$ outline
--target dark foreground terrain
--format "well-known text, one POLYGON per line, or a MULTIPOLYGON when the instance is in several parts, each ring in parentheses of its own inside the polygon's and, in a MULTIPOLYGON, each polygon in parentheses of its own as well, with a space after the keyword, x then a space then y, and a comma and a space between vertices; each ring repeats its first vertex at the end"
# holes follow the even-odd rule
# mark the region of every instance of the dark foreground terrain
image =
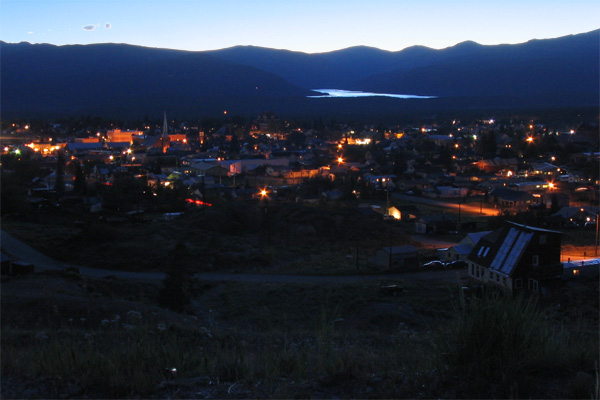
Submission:
POLYGON ((191 301, 181 313, 158 306, 160 283, 139 283, 111 278, 89 278, 73 272, 56 271, 2 279, 2 398, 467 398, 590 398, 598 395, 598 288, 596 282, 565 286, 550 301, 542 300, 536 305, 523 299, 494 295, 480 299, 465 299, 460 296, 460 283, 413 278, 395 282, 404 289, 397 295, 382 293, 379 281, 317 284, 253 282, 193 282, 189 294, 191 301))
POLYGON ((1 398, 585 398, 598 397, 598 281, 564 281, 549 296, 524 298, 489 292, 479 297, 464 297, 460 270, 420 271, 394 275, 392 282, 368 265, 367 257, 393 239, 394 244, 409 244, 410 237, 398 227, 341 209, 271 208, 270 221, 260 220, 261 209, 228 207, 190 214, 176 221, 158 220, 114 226, 93 221, 81 227, 66 213, 3 218, 2 229, 36 249, 13 246, 3 240, 3 252, 12 247, 12 256, 41 252, 61 262, 36 257, 36 274, 1 278, 1 398), (381 285, 395 285, 402 291, 383 291, 381 285))

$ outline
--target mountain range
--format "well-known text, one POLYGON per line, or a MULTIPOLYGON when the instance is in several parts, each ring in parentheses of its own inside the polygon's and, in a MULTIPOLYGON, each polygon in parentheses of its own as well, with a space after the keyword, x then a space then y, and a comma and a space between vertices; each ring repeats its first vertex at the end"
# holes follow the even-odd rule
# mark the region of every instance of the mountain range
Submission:
POLYGON ((488 46, 466 41, 442 50, 416 46, 393 52, 361 46, 325 53, 312 54, 250 46, 238 46, 220 50, 197 52, 141 47, 124 44, 56 45, 0 42, 1 91, 0 96, 2 117, 52 117, 81 115, 114 116, 122 118, 162 114, 163 110, 175 115, 189 118, 228 113, 250 115, 271 110, 279 114, 295 116, 377 114, 469 109, 598 106, 600 94, 600 29, 590 32, 553 39, 533 40, 521 44, 488 46), (426 100, 381 98, 321 99, 307 98, 320 88, 434 96, 426 100))

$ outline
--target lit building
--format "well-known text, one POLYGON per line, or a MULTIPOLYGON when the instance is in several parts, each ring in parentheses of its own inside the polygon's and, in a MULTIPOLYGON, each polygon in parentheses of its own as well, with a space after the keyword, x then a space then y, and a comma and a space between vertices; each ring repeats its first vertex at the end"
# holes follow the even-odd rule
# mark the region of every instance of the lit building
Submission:
POLYGON ((133 143, 133 136, 143 136, 144 133, 141 131, 132 131, 128 130, 126 131, 122 131, 119 129, 116 129, 107 131, 107 142, 127 142, 131 144, 133 143))

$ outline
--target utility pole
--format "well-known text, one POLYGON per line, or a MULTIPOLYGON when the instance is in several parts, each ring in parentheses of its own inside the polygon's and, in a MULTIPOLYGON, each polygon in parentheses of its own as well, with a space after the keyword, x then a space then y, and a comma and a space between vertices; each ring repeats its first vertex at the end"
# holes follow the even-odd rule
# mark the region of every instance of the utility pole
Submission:
POLYGON ((358 271, 359 267, 359 241, 357 238, 356 243, 356 268, 358 271))
POLYGON ((597 258, 598 256, 598 225, 600 217, 600 213, 596 213, 596 242, 595 240, 594 244, 595 254, 597 258))
POLYGON ((201 176, 202 176, 202 211, 203 217, 205 214, 205 205, 206 201, 205 190, 205 171, 204 171, 201 176))
POLYGON ((391 230, 389 233, 389 252, 388 267, 391 271, 392 265, 392 239, 391 230))

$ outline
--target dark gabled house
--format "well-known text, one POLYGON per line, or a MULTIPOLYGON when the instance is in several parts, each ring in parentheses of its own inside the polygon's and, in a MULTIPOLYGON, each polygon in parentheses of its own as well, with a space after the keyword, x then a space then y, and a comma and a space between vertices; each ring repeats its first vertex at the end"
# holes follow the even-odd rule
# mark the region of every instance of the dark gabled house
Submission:
POLYGON ((402 246, 384 247, 377 252, 374 257, 369 258, 369 265, 379 269, 386 269, 399 271, 403 271, 416 269, 420 266, 418 251, 413 245, 402 246))
POLYGON ((595 226, 597 217, 599 213, 599 208, 591 206, 584 206, 580 207, 563 207, 557 212, 550 217, 556 219, 561 226, 570 226, 574 227, 577 226, 581 227, 590 226, 595 226))
POLYGON ((445 214, 436 214, 434 215, 429 215, 423 216, 416 221, 415 222, 415 232, 421 234, 442 234, 456 229, 456 224, 455 220, 451 217, 445 214))
POLYGON ((560 278, 563 271, 561 260, 561 232, 521 225, 507 221, 503 227, 481 238, 468 257, 468 273, 470 278, 483 283, 500 287, 513 291, 519 291, 524 290, 538 293, 545 285, 560 278))
POLYGON ((501 208, 509 208, 515 211, 524 211, 528 209, 530 205, 534 203, 535 198, 529 192, 508 189, 504 188, 497 188, 493 190, 489 194, 491 200, 501 208))

